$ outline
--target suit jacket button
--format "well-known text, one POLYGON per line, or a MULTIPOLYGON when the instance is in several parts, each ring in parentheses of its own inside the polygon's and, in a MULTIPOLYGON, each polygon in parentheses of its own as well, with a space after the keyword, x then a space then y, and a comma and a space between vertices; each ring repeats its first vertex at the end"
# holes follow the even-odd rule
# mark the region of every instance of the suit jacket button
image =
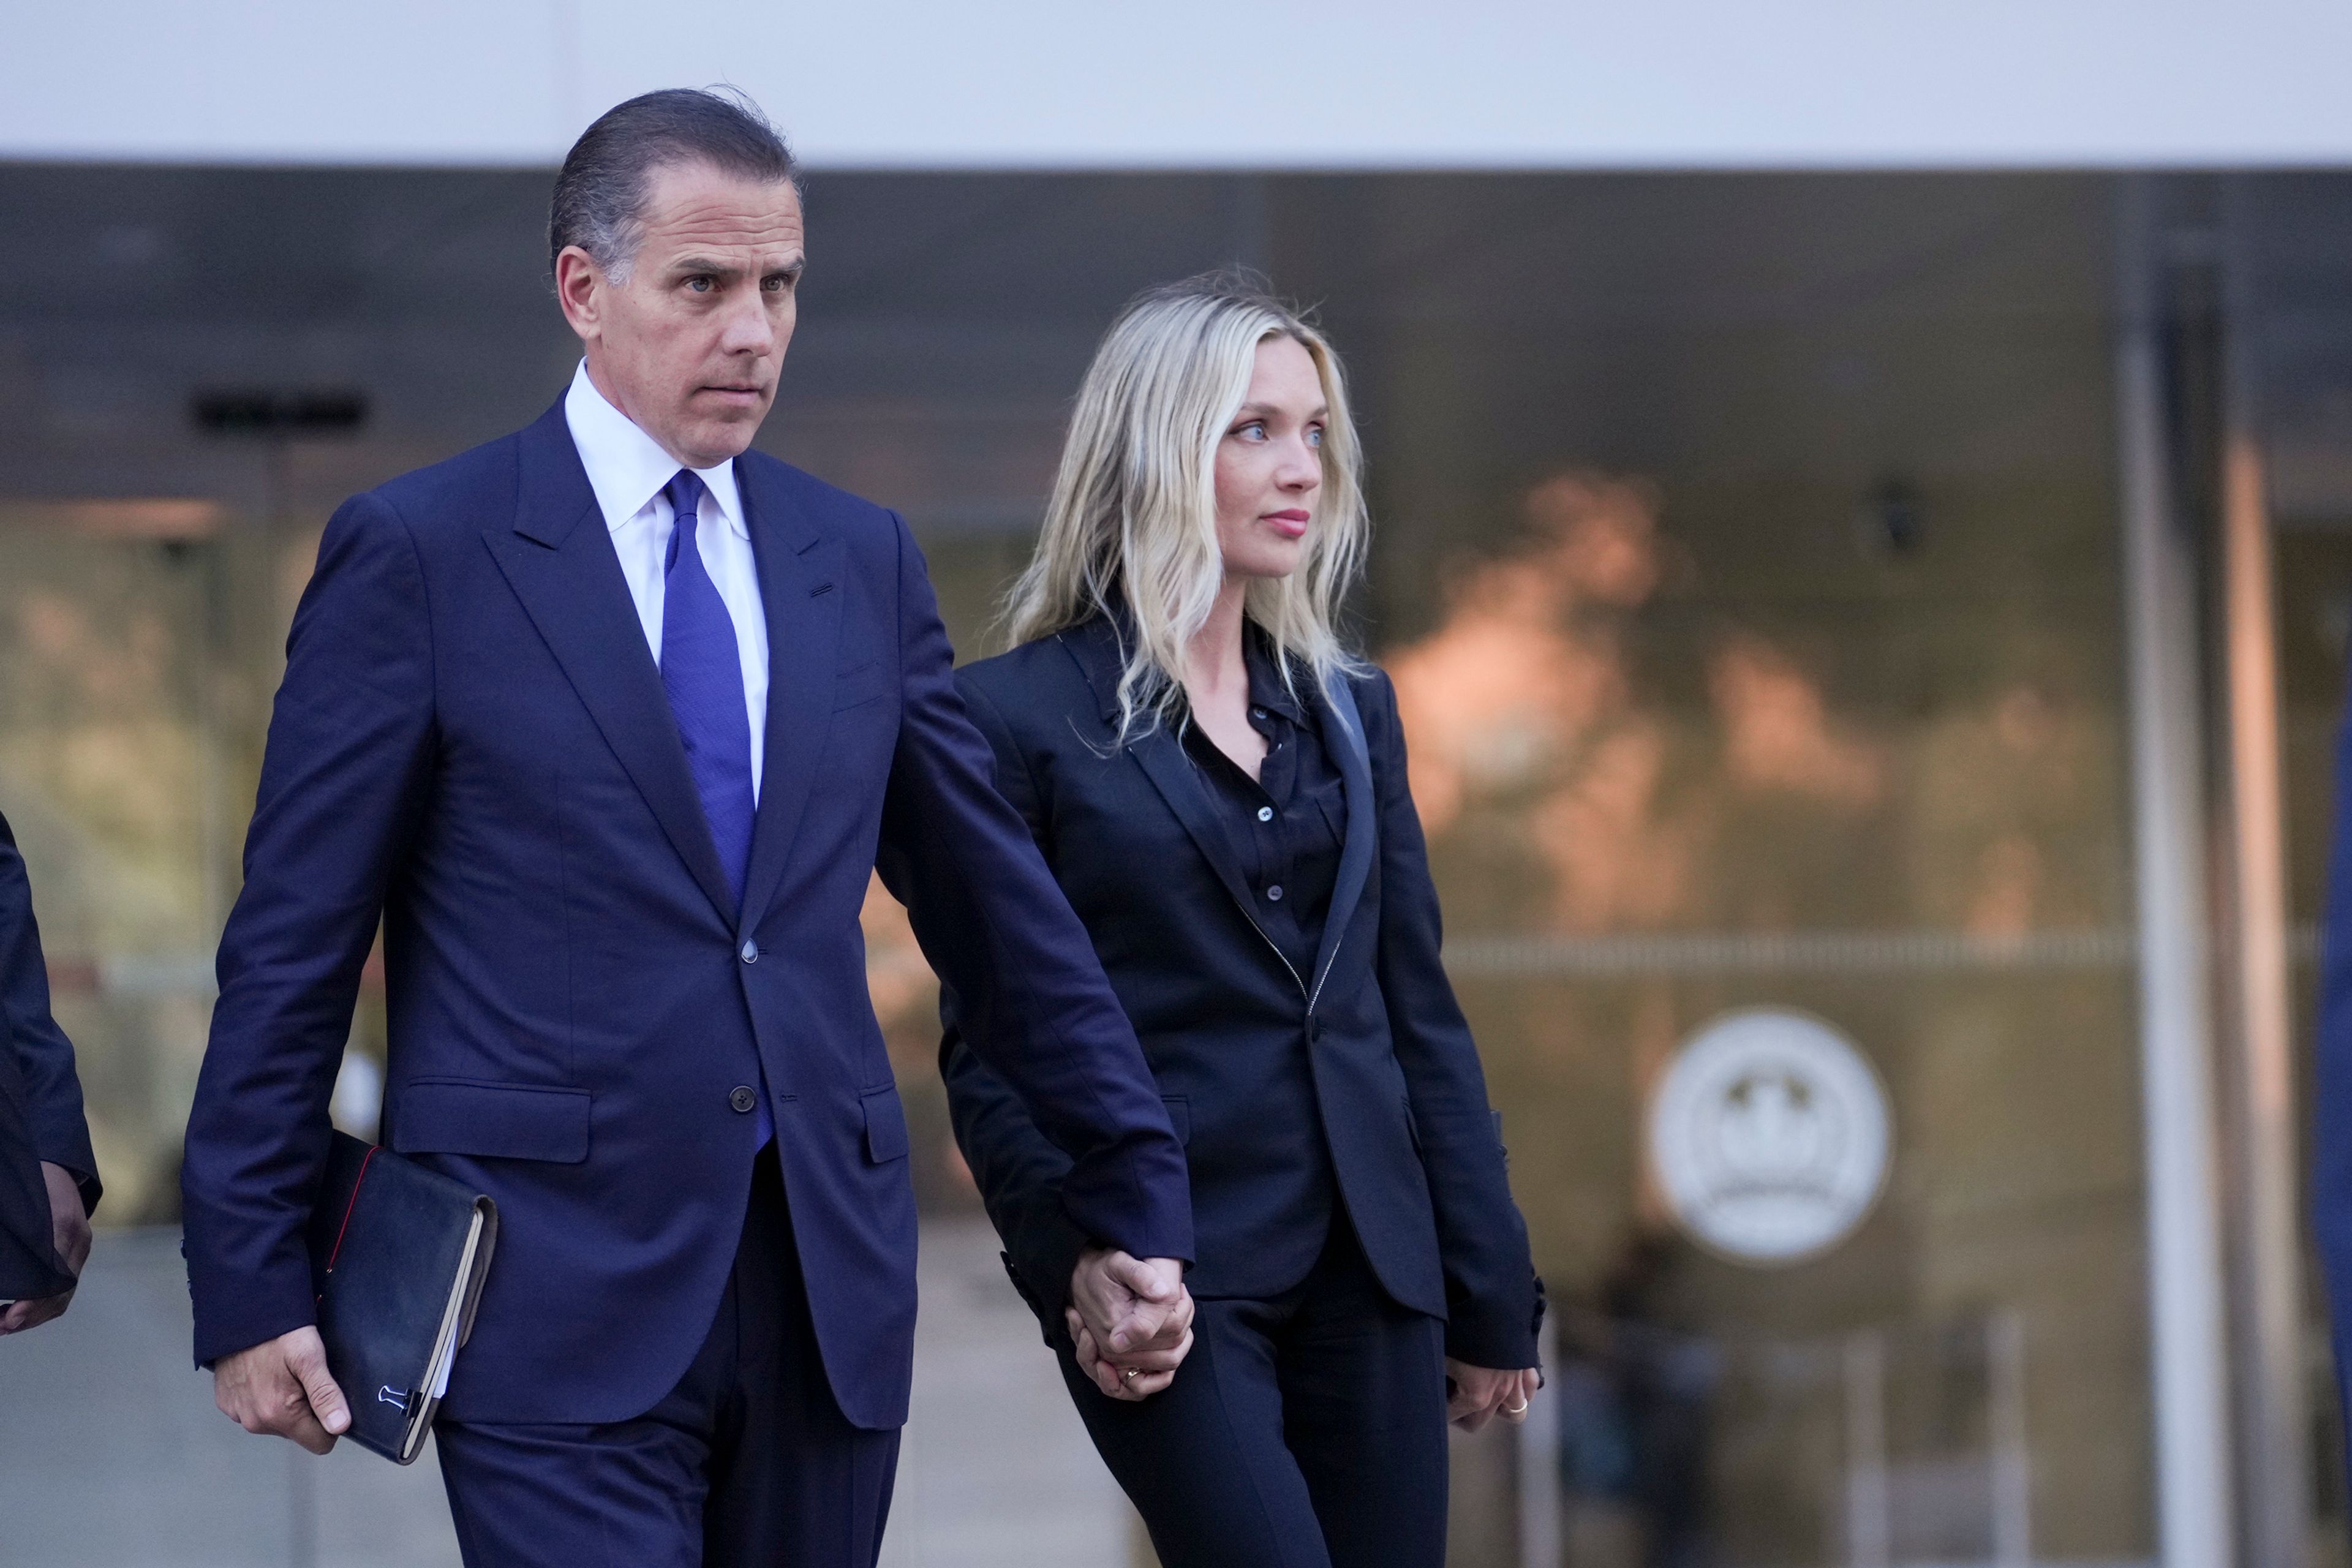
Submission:
POLYGON ((747 964, 756 963, 760 955, 760 950, 754 941, 747 939, 740 950, 740 956, 742 962, 747 964))
POLYGON ((754 1110, 758 1098, 755 1090, 748 1086, 739 1085, 730 1091, 729 1100, 731 1109, 738 1113, 748 1113, 754 1110))

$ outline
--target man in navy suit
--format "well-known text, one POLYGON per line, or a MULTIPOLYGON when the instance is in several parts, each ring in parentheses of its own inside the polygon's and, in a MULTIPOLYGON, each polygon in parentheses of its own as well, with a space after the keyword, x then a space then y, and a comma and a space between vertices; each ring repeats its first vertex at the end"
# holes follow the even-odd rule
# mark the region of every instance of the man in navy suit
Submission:
POLYGON ((213 1366, 224 1412, 323 1452, 349 1417, 320 1349, 302 1232, 330 1136, 326 1109, 362 965, 382 921, 390 1032, 383 1142, 497 1200, 501 1237, 472 1340, 457 1362, 436 1436, 462 1550, 469 1564, 871 1564, 877 1552, 910 1380, 916 1237, 906 1124, 866 989, 858 910, 877 868, 969 1015, 968 1034, 1076 1164, 1063 1189, 1070 1221, 1091 1239, 1070 1280, 1082 1314, 1127 1345, 1181 1345, 1192 1229, 1181 1151, 1125 1017, 1025 828, 992 788, 991 752, 965 719, 923 563, 900 518, 747 448, 773 399, 803 264, 802 213, 789 153, 757 112, 717 94, 672 90, 624 103, 583 134, 558 177, 550 232, 557 293, 586 357, 565 398, 528 429, 347 501, 331 522, 290 636, 184 1170, 197 1361, 213 1366))
POLYGON ((51 1015, 47 977, 24 863, 5 818, 0 816, 0 1336, 18 1332, 57 1318, 67 1310, 90 1245, 89 1215, 100 1194, 71 1046, 51 1015))

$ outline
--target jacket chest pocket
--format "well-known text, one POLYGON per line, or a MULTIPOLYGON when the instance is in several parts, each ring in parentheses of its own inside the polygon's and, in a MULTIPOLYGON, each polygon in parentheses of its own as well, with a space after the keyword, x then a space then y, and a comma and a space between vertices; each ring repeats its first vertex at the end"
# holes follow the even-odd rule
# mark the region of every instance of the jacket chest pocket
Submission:
POLYGON ((838 671, 835 679, 833 708, 836 711, 862 706, 896 694, 898 689, 897 672, 893 661, 876 658, 855 668, 838 671))

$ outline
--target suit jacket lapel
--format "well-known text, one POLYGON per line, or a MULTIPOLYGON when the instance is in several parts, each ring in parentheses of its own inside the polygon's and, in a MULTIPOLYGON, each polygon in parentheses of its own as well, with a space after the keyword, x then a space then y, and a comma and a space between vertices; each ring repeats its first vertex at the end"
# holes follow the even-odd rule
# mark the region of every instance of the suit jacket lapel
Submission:
POLYGON ((731 931, 736 923, 732 899, 658 674, 609 534, 572 440, 560 404, 521 435, 519 511, 511 531, 491 530, 484 535, 495 559, 576 691, 680 857, 731 931))
POLYGON ((1319 944, 1310 997, 1318 996, 1362 892, 1378 849, 1378 812, 1360 716, 1342 674, 1327 699, 1314 704, 1328 752, 1339 761, 1348 816, 1341 856, 1319 944))
MULTIPOLYGON (((1342 686, 1329 698, 1312 704, 1328 753, 1336 759, 1341 773, 1348 816, 1340 859, 1313 971, 1306 982, 1310 1001, 1318 996, 1364 889, 1378 850, 1378 809, 1361 721, 1350 692, 1342 686)), ((1256 924, 1235 849, 1205 784, 1176 738, 1162 725, 1127 747, 1246 917, 1256 924)), ((1117 630, 1107 618, 1098 618, 1059 637, 1093 689, 1106 726, 1117 724, 1117 688, 1124 659, 1117 630)))
MULTIPOLYGON (((1154 786, 1246 918, 1255 923, 1236 852, 1198 769, 1165 724, 1159 724, 1124 748, 1154 786)), ((1118 721, 1117 689, 1124 660, 1117 632, 1108 619, 1099 618, 1061 635, 1060 639, 1079 665, 1097 700, 1104 723, 1115 733, 1118 721)))
POLYGON ((770 676, 762 777, 744 901, 746 930, 765 913, 782 880, 827 739, 835 691, 843 591, 840 585, 841 542, 823 536, 761 466, 738 461, 736 470, 757 562, 768 633, 770 676))
POLYGON ((1247 917, 1251 909, 1249 900, 1230 839, 1197 768, 1164 724, 1126 748, 1192 837, 1208 863, 1247 917))

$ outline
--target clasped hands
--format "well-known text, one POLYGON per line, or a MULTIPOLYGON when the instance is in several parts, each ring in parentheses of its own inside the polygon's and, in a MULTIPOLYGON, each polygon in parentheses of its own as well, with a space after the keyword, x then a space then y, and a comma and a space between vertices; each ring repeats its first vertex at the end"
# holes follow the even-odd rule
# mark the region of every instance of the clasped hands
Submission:
POLYGON ((1073 1342, 1077 1366, 1106 1396, 1134 1403, 1168 1388, 1192 1343, 1193 1302, 1182 1281, 1182 1265, 1173 1258, 1137 1258, 1121 1250, 1092 1247, 1082 1253, 1072 1275, 1066 1323, 1073 1342))

